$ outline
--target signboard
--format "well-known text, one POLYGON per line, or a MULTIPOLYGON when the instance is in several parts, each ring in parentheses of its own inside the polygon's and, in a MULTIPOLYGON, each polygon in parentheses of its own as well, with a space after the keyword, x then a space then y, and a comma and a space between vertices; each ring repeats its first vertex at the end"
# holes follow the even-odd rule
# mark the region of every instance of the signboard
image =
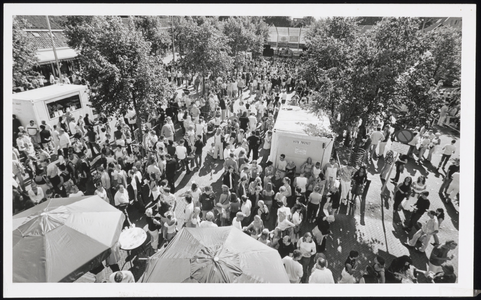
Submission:
POLYGON ((407 154, 409 150, 410 146, 402 143, 396 142, 392 142, 391 149, 391 150, 396 152, 400 154, 407 154))
POLYGON ((400 143, 409 143, 414 137, 414 136, 413 132, 409 130, 404 129, 395 133, 395 135, 397 139, 400 143))

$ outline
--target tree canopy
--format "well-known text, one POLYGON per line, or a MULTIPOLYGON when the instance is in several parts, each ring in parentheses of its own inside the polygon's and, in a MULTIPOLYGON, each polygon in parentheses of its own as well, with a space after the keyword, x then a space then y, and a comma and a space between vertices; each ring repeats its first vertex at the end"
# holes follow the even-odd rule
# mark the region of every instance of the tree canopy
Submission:
MULTIPOLYGON (((334 130, 340 131, 360 117, 365 121, 382 112, 389 113, 388 108, 409 107, 420 107, 399 118, 399 124, 412 125, 428 118, 430 111, 438 105, 439 96, 435 93, 430 93, 434 87, 433 80, 440 78, 447 78, 447 72, 454 78, 459 78, 459 69, 460 47, 455 43, 460 42, 458 30, 452 29, 436 32, 425 32, 420 29, 420 20, 413 18, 384 18, 367 31, 361 32, 358 25, 359 19, 335 17, 320 20, 312 24, 306 35, 307 50, 303 58, 303 74, 315 90, 313 96, 312 109, 325 111, 330 114, 334 130)), ((390 111, 397 113, 395 109, 390 111)))
POLYGON ((36 56, 36 46, 28 39, 27 34, 23 29, 28 27, 26 20, 15 17, 13 18, 12 37, 13 39, 12 44, 13 58, 12 75, 13 73, 12 81, 13 87, 20 87, 26 90, 39 87, 41 84, 42 76, 37 72, 33 71, 33 67, 38 66, 38 59, 36 56))
MULTIPOLYGON (((130 18, 128 24, 124 24, 119 16, 96 16, 92 18, 79 20, 82 22, 69 22, 65 31, 70 46, 80 51, 79 57, 84 77, 89 83, 92 89, 91 100, 92 104, 96 109, 109 115, 124 113, 129 109, 134 109, 138 116, 146 113, 160 104, 169 89, 165 70, 160 56, 152 54, 151 45, 135 27, 134 20, 130 18)), ((140 124, 140 118, 137 119, 140 124)))

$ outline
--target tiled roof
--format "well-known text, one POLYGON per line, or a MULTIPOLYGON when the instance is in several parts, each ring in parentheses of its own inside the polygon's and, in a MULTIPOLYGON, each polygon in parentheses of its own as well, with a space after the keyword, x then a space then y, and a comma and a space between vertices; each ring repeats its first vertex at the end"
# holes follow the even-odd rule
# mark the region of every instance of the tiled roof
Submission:
MULTIPOLYGON (((22 18, 28 21, 29 25, 30 25, 28 29, 48 29, 46 18, 46 16, 42 15, 40 16, 24 15, 15 16, 19 19, 22 18)), ((49 16, 49 18, 50 26, 52 30, 58 29, 62 29, 66 28, 62 25, 66 20, 67 16, 49 16)))
MULTIPOLYGON (((32 42, 34 43, 38 50, 39 49, 51 49, 52 47, 52 42, 48 31, 29 31, 28 30, 27 35, 32 42)), ((55 31, 54 32, 53 31, 55 47, 57 48, 68 47, 67 40, 63 32, 55 31)))

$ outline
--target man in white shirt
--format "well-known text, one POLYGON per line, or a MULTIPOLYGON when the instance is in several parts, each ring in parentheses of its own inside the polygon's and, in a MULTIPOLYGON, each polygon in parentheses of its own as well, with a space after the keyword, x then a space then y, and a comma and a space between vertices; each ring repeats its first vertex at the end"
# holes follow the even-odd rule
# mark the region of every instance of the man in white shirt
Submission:
POLYGON ((377 159, 376 149, 380 141, 384 139, 384 136, 382 132, 380 127, 379 127, 371 134, 370 139, 371 137, 371 158, 377 159))
POLYGON ((232 223, 233 227, 238 228, 240 230, 242 230, 242 222, 244 219, 246 215, 242 212, 237 212, 236 216, 233 220, 232 223))
POLYGON ((138 170, 136 166, 133 166, 131 171, 129 172, 132 179, 131 181, 131 185, 134 192, 134 200, 137 201, 138 197, 138 190, 140 187, 139 185, 138 187, 137 180, 139 184, 142 182, 142 174, 138 170))
POLYGON ((119 189, 114 196, 115 206, 126 205, 124 204, 129 204, 129 198, 128 193, 125 189, 123 185, 119 185, 119 189))
POLYGON ((281 154, 279 158, 279 162, 278 160, 277 165, 276 171, 280 171, 281 173, 281 177, 285 177, 286 168, 287 166, 287 162, 285 158, 285 154, 281 154))
POLYGON ((328 262, 327 261, 324 255, 320 255, 318 259, 317 260, 314 271, 312 273, 309 278, 309 284, 316 283, 335 283, 332 272, 327 267, 328 262))
POLYGON ((32 202, 36 204, 40 203, 45 197, 44 194, 43 189, 37 186, 37 185, 33 180, 31 184, 31 188, 28 192, 28 194, 32 202))
POLYGON ((290 283, 300 283, 300 281, 303 275, 303 270, 302 266, 299 262, 302 256, 302 254, 300 250, 296 249, 293 253, 293 257, 287 256, 285 256, 282 260, 290 281, 290 283))
POLYGON ((187 149, 184 145, 185 141, 182 139, 181 139, 178 146, 176 146, 175 150, 175 154, 183 169, 185 166, 187 173, 188 173, 192 172, 191 171, 189 167, 189 162, 187 159, 187 149))
POLYGON ((84 196, 84 193, 78 189, 79 188, 75 185, 73 185, 68 197, 77 197, 84 196))
POLYGON ((455 153, 456 149, 457 148, 453 145, 457 142, 453 139, 451 142, 451 144, 447 144, 442 148, 443 152, 442 157, 436 170, 439 170, 442 164, 442 169, 444 170, 446 164, 452 155, 453 154, 455 153))
POLYGON ((199 226, 200 228, 217 227, 219 226, 213 222, 215 218, 213 212, 208 211, 206 215, 206 220, 202 221, 199 226))
POLYGON ((71 143, 70 139, 68 135, 64 130, 65 129, 60 128, 59 133, 59 137, 58 135, 59 141, 59 148, 62 149, 64 156, 64 157, 68 157, 68 148, 71 147, 71 143))
POLYGON ((72 136, 76 134, 77 133, 76 129, 76 125, 75 118, 72 118, 70 122, 69 123, 69 127, 70 133, 72 136))

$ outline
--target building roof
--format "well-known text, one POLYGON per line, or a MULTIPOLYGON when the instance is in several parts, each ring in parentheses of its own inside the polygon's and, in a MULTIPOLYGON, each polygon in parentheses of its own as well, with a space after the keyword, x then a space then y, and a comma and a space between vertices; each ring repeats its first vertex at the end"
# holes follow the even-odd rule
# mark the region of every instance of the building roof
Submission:
MULTIPOLYGON (((27 20, 29 26, 28 29, 48 29, 47 21, 46 20, 46 16, 42 15, 41 16, 25 15, 18 15, 17 18, 19 18, 27 20)), ((49 20, 51 29, 54 30, 62 30, 66 27, 63 25, 67 18, 67 16, 49 16, 49 20)))
MULTIPOLYGON (((26 32, 28 37, 34 44, 38 50, 47 49, 52 49, 52 42, 49 31, 43 31, 29 30, 26 32)), ((63 48, 68 47, 67 40, 63 32, 59 31, 52 32, 54 38, 55 48, 63 48)))

